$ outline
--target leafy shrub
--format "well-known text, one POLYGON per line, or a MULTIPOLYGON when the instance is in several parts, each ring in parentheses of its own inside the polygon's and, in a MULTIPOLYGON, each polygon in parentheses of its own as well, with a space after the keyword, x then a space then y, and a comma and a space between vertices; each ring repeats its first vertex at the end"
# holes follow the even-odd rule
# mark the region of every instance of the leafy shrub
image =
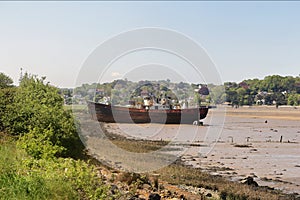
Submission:
POLYGON ((44 158, 53 158, 58 154, 62 153, 65 149, 64 147, 57 145, 52 143, 49 139, 53 134, 53 130, 47 130, 45 129, 40 131, 36 128, 35 128, 31 130, 26 134, 21 137, 20 138, 18 142, 19 146, 24 149, 32 156, 37 159, 44 158))
POLYGON ((108 197, 107 194, 110 188, 104 184, 101 178, 97 175, 96 170, 94 167, 83 161, 79 160, 75 160, 71 158, 60 158, 53 160, 45 159, 41 159, 37 160, 29 158, 23 161, 23 165, 26 169, 30 170, 30 173, 37 174, 45 178, 47 187, 53 187, 53 189, 57 189, 58 185, 68 185, 69 189, 74 192, 75 191, 80 199, 84 198, 93 199, 104 199, 108 197))
POLYGON ((39 159, 35 159, 27 155, 24 151, 17 148, 14 144, 6 143, 1 143, 0 150, 0 199, 26 199, 30 200, 57 199, 108 199, 109 187, 103 183, 101 175, 98 175, 95 167, 86 162, 79 160, 75 160, 71 158, 39 159))
POLYGON ((35 176, 27 177, 29 176, 21 176, 16 173, 12 172, 10 173, 0 174, 0 185, 1 189, 0 194, 1 195, 0 199, 43 199, 50 198, 50 195, 48 190, 46 190, 45 186, 45 182, 42 178, 35 176))
POLYGON ((1 71, 0 76, 0 89, 2 89, 12 87, 13 81, 12 79, 3 73, 1 71))
POLYGON ((5 126, 3 122, 7 117, 7 106, 11 104, 13 101, 14 95, 16 91, 16 88, 12 88, 6 88, 0 89, 0 131, 3 131, 5 128, 5 126))
POLYGON ((20 136, 19 145, 25 149, 30 154, 36 158, 43 158, 56 156, 69 157, 75 157, 81 154, 84 147, 77 133, 76 123, 70 111, 64 110, 63 107, 63 99, 59 94, 58 89, 44 82, 45 78, 39 78, 25 74, 20 83, 20 86, 17 88, 13 98, 13 102, 7 106, 7 113, 3 123, 10 134, 20 136))

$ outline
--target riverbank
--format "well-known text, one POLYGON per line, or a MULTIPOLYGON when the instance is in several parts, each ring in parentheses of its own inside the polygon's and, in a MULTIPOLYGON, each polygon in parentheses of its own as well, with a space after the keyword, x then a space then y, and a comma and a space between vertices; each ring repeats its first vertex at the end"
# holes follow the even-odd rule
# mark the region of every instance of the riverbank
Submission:
MULTIPOLYGON (((297 124, 292 124, 292 130, 288 128, 291 124, 280 124, 265 116, 270 116, 268 108, 258 116, 254 114, 257 109, 249 108, 245 108, 233 109, 229 108, 225 114, 228 114, 222 126, 222 131, 213 146, 205 155, 199 153, 204 146, 203 145, 208 129, 220 128, 220 124, 214 124, 219 121, 211 118, 223 117, 223 113, 219 114, 219 110, 211 110, 209 116, 204 121, 204 127, 199 127, 188 125, 170 125, 161 127, 161 125, 151 124, 134 125, 130 124, 104 124, 104 130, 109 131, 105 134, 112 137, 108 139, 121 149, 131 152, 149 152, 157 150, 169 144, 175 138, 177 144, 168 146, 170 151, 176 151, 176 149, 170 150, 170 147, 183 149, 184 154, 182 154, 175 164, 169 165, 155 171, 159 176, 159 182, 171 185, 182 192, 186 192, 199 198, 210 198, 205 195, 218 195, 214 197, 222 199, 222 195, 235 195, 241 199, 246 196, 249 199, 295 199, 295 195, 285 195, 271 188, 283 189, 287 193, 297 192, 298 185, 291 182, 286 183, 283 177, 292 172, 289 168, 283 168, 277 164, 273 167, 281 168, 284 173, 279 171, 283 175, 279 175, 277 170, 274 177, 260 175, 263 169, 268 169, 267 164, 259 161, 267 158, 260 158, 259 155, 271 155, 270 157, 274 158, 273 154, 276 149, 286 149, 285 145, 296 144, 292 149, 299 150, 296 141, 292 141, 293 134, 298 128, 297 124), (270 131, 270 126, 274 127, 272 133, 279 134, 287 131, 281 126, 286 126, 289 134, 285 134, 281 147, 275 146, 273 150, 271 146, 277 144, 277 141, 273 141, 276 135, 272 135, 271 142, 265 140, 270 139, 265 133, 270 131), (196 132, 195 137, 193 141, 181 140, 181 144, 179 144, 178 133, 178 129, 182 129, 186 132, 196 132), (248 177, 252 177, 261 187, 258 188, 251 186, 240 184, 239 180, 248 177), (274 182, 287 185, 292 185, 291 190, 287 190, 278 184, 274 186, 274 182), (263 151, 258 145, 266 145, 267 152, 263 151), (254 167, 252 160, 256 155, 256 167, 254 167), (244 113, 253 115, 253 119, 248 117, 244 113), (236 182, 226 181, 226 179, 234 180, 236 182), (280 129, 273 124, 280 125, 280 129), (246 152, 250 154, 247 158, 246 152), (240 163, 247 163, 245 166, 240 163), (292 140, 288 143, 289 138, 292 140), (206 178, 202 178, 204 174, 206 178), (242 115, 246 117, 239 117, 242 115)), ((90 130, 85 140, 92 155, 98 159, 107 162, 103 157, 101 158, 98 153, 103 150, 103 146, 99 146, 99 138, 96 133, 97 131, 90 130)), ((119 171, 122 171, 122 162, 109 162, 108 164, 119 171)), ((143 196, 141 191, 138 196, 145 197, 152 192, 148 191, 148 194, 143 196)), ((178 195, 171 198, 181 198, 178 195)), ((277 160, 280 164, 284 161, 277 160)), ((294 176, 299 172, 294 171, 294 176)), ((159 194, 163 196, 165 191, 159 194)), ((296 122, 298 120, 288 120, 296 122)), ((267 161, 272 164, 272 160, 267 161)), ((151 176, 152 172, 147 174, 151 176)))
MULTIPOLYGON (((238 182, 233 182, 226 179, 219 175, 213 175, 202 170, 187 164, 182 158, 169 165, 154 171, 141 173, 127 172, 122 171, 122 162, 107 163, 109 160, 104 160, 96 153, 103 149, 103 146, 98 148, 96 147, 100 141, 95 138, 90 138, 89 146, 93 156, 102 162, 100 163, 105 163, 112 167, 110 169, 101 164, 101 174, 105 175, 108 185, 116 185, 123 198, 130 197, 136 199, 151 199, 150 196, 154 194, 158 195, 163 199, 189 199, 193 200, 210 199, 263 199, 268 200, 285 199, 287 200, 295 197, 292 195, 288 195, 284 194, 279 191, 271 189, 267 187, 257 187, 254 185, 243 184, 238 182)), ((120 148, 129 151, 133 151, 137 153, 145 153, 156 149, 160 149, 165 143, 151 141, 126 139, 115 135, 110 135, 110 140, 120 148)))

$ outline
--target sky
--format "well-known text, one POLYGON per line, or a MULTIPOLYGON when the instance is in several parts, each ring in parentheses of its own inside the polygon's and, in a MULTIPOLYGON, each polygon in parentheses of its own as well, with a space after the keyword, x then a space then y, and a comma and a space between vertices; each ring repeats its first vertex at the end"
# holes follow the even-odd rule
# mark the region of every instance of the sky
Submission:
MULTIPOLYGON (((173 31, 186 36, 203 48, 214 65, 222 82, 232 81, 239 82, 245 79, 260 78, 273 74, 297 76, 300 74, 300 2, 238 2, 234 1, 230 2, 217 1, 213 2, 169 2, 98 2, 94 1, 88 2, 44 2, 0 2, 0 71, 11 77, 17 85, 21 70, 41 76, 46 76, 48 81, 52 84, 59 87, 73 87, 81 82, 77 78, 83 73, 82 68, 87 64, 91 54, 105 42, 124 32, 147 27, 154 27, 173 31)), ((194 82, 198 79, 192 77, 193 71, 187 70, 190 64, 178 61, 178 57, 156 52, 143 51, 129 54, 128 57, 112 62, 109 69, 105 71, 102 66, 98 66, 106 73, 105 79, 98 78, 99 81, 107 81, 111 79, 128 77, 137 80, 142 72, 152 73, 142 69, 153 66, 153 71, 163 70, 156 74, 158 79, 183 76, 185 80, 194 82), (132 64, 136 64, 136 72, 132 71, 132 64), (185 76, 184 72, 189 72, 185 76), (178 73, 173 76, 174 72, 178 73)), ((198 82, 207 76, 204 72, 198 82)), ((103 55, 98 55, 98 59, 103 59, 103 55)))

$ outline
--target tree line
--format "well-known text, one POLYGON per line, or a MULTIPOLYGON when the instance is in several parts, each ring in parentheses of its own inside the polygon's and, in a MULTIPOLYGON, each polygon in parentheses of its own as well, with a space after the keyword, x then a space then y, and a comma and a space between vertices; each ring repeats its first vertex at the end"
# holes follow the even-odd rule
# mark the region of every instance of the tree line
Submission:
POLYGON ((271 105, 275 104, 276 106, 283 105, 288 105, 295 106, 300 105, 300 76, 294 77, 290 76, 270 75, 261 80, 257 79, 249 79, 245 80, 240 83, 230 82, 225 82, 224 84, 226 96, 225 101, 230 103, 233 105, 251 105, 255 104, 260 105, 271 105))
MULTIPOLYGON (((199 84, 193 84, 181 82, 177 83, 172 83, 169 79, 165 80, 161 80, 155 81, 144 80, 136 82, 130 81, 126 79, 119 79, 108 83, 104 83, 82 84, 82 86, 75 88, 73 94, 73 103, 78 103, 78 95, 82 99, 86 100, 97 101, 102 101, 103 98, 109 97, 112 104, 116 104, 127 105, 129 101, 134 100, 138 102, 143 101, 142 97, 144 92, 155 96, 156 97, 168 97, 172 99, 176 103, 189 99, 193 98, 191 105, 195 104, 200 101, 200 97, 195 93, 195 89, 199 89, 199 84)), ((66 101, 70 103, 70 96, 68 96, 69 90, 63 89, 60 91, 68 97, 66 101)), ((204 98, 202 101, 206 101, 204 98)))
MULTIPOLYGON (((177 102, 181 102, 192 99, 191 104, 199 101, 214 104, 221 104, 226 103, 233 106, 254 105, 288 105, 295 106, 300 105, 300 77, 272 75, 266 77, 263 79, 246 79, 239 83, 233 82, 226 82, 222 85, 207 84, 210 94, 204 97, 200 97, 194 92, 200 84, 198 83, 187 83, 181 82, 177 83, 173 83, 169 80, 149 81, 144 81, 134 82, 126 80, 115 80, 109 83, 102 83, 84 84, 81 86, 74 89, 74 93, 67 89, 61 90, 68 98, 67 102, 72 104, 72 98, 70 94, 78 95, 86 100, 93 100, 97 101, 106 96, 112 98, 112 103, 117 104, 128 104, 128 102, 132 96, 139 96, 143 90, 158 94, 162 92, 176 100, 177 102)), ((74 97, 73 99, 74 103, 78 103, 74 97)), ((206 85, 204 82, 202 85, 206 85)))

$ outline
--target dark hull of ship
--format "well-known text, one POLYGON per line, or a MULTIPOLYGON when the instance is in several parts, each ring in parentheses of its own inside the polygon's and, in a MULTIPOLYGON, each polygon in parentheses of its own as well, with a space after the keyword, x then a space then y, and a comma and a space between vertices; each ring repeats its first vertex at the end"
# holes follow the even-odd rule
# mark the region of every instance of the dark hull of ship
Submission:
POLYGON ((183 123, 187 124, 191 124, 196 121, 203 119, 206 117, 209 109, 210 108, 206 106, 202 106, 198 108, 179 109, 161 110, 150 109, 150 110, 123 107, 119 106, 115 106, 92 102, 88 102, 88 106, 89 112, 94 120, 97 120, 101 122, 118 123, 151 123, 174 124, 179 124, 183 123))

